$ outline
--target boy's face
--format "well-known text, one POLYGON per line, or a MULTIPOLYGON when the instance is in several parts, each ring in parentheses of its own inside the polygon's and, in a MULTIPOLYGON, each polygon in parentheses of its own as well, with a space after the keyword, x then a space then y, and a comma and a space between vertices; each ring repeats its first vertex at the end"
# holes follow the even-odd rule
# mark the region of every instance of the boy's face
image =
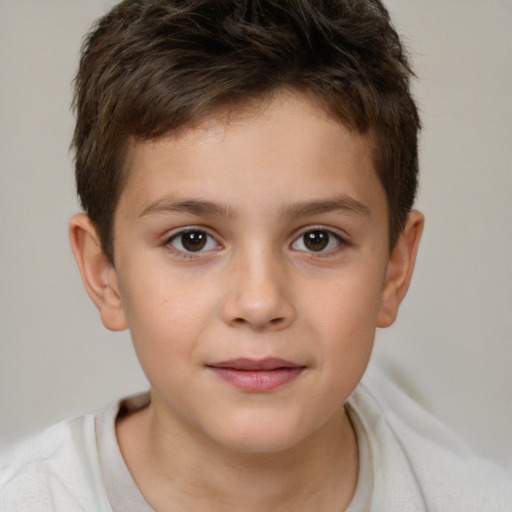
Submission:
POLYGON ((300 95, 284 94, 277 97, 261 112, 231 119, 213 117, 197 128, 153 142, 133 144, 128 156, 129 177, 117 207, 114 225, 115 268, 109 270, 108 282, 120 299, 120 313, 130 330, 137 354, 152 387, 152 407, 168 429, 200 437, 240 452, 273 452, 286 449, 329 427, 342 412, 342 405, 362 376, 370 357, 376 325, 387 323, 383 316, 389 267, 387 207, 385 193, 374 171, 369 141, 331 119, 300 95))

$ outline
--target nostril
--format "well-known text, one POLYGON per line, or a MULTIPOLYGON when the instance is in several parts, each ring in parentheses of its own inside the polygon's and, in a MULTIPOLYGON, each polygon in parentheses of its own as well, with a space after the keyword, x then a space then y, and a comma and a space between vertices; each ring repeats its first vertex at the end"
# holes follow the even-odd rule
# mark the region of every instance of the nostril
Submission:
POLYGON ((286 318, 282 317, 273 318, 267 322, 261 322, 262 326, 257 325, 259 322, 252 322, 242 317, 238 317, 233 319, 232 323, 235 325, 242 326, 250 324, 255 327, 264 327, 264 323, 268 326, 274 326, 278 327, 284 323, 286 318))

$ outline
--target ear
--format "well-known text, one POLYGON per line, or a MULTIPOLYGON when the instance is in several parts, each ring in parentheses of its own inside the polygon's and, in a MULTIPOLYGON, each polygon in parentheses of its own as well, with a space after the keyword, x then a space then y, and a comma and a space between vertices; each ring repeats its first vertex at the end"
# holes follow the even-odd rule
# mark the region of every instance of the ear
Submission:
POLYGON ((116 271, 101 249, 101 243, 95 227, 87 215, 83 214, 77 214, 70 220, 69 231, 70 242, 86 291, 99 310, 101 319, 106 328, 113 331, 125 330, 126 326, 126 321, 121 301, 116 271))
POLYGON ((388 264, 387 272, 377 322, 377 327, 387 327, 393 324, 397 316, 399 307, 407 292, 412 277, 418 248, 424 224, 424 216, 418 211, 411 211, 408 216, 405 226, 391 254, 388 264))

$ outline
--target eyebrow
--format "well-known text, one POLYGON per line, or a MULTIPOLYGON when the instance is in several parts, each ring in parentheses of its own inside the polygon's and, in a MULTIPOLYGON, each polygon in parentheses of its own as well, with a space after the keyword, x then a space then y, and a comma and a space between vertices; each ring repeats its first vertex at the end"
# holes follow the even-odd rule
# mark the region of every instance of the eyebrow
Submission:
POLYGON ((356 199, 346 195, 342 195, 329 199, 323 199, 296 203, 288 205, 284 210, 285 215, 292 217, 311 216, 326 213, 337 212, 337 211, 355 214, 361 216, 369 216, 370 212, 368 207, 356 199))
POLYGON ((138 218, 160 213, 189 213, 195 215, 215 215, 225 217, 230 217, 235 216, 233 212, 228 206, 203 200, 191 199, 176 200, 165 198, 154 201, 139 214, 138 218))
MULTIPOLYGON (((369 209, 361 202, 347 195, 343 195, 333 198, 299 202, 287 205, 283 209, 284 216, 289 217, 303 217, 335 212, 339 211, 354 214, 361 216, 369 216, 369 209)), ((140 218, 161 213, 187 213, 198 216, 205 215, 212 215, 224 217, 234 217, 235 213, 233 209, 226 205, 209 201, 197 199, 188 199, 176 200, 166 198, 155 201, 145 208, 138 217, 140 218)))

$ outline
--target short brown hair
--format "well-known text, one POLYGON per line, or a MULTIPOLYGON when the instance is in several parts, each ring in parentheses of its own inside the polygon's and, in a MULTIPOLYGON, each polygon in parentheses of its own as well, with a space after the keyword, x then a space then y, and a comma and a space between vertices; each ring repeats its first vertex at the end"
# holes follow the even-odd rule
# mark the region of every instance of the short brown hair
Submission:
POLYGON ((97 227, 105 254, 113 262, 112 226, 115 209, 126 178, 123 168, 125 149, 130 140, 150 140, 191 124, 219 107, 243 105, 247 101, 266 97, 283 88, 305 92, 331 115, 359 133, 370 133, 373 139, 375 168, 387 195, 389 215, 389 241, 393 248, 415 199, 418 172, 417 135, 420 125, 417 109, 410 93, 409 82, 412 73, 387 11, 379 0, 124 0, 98 21, 85 40, 75 84, 74 106, 76 113, 76 126, 72 145, 76 153, 75 162, 77 189, 83 208, 97 227))

